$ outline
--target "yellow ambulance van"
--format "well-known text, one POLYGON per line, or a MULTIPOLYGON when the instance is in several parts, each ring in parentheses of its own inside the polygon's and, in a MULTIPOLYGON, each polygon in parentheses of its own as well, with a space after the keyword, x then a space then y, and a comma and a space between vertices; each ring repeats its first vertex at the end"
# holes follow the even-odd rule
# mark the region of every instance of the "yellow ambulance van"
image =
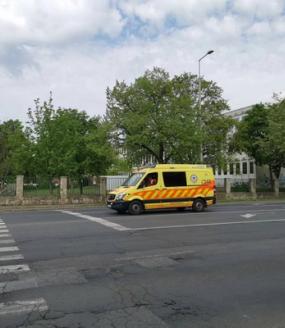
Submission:
POLYGON ((158 164, 148 167, 144 167, 135 171, 119 188, 109 193, 107 197, 107 206, 115 210, 120 213, 139 214, 146 210, 158 209, 175 208, 182 210, 190 206, 194 212, 202 212, 207 206, 216 204, 216 194, 214 174, 212 168, 205 165, 175 164, 158 164))

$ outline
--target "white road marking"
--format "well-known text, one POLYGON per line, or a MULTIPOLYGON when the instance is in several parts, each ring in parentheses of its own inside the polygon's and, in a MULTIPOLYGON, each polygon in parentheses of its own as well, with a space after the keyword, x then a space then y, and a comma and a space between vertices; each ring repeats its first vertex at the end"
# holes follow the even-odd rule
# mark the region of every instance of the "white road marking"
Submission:
POLYGON ((11 236, 11 235, 7 233, 1 234, 0 232, 0 238, 12 237, 11 236))
POLYGON ((45 312, 48 310, 48 306, 46 302, 42 297, 38 299, 22 301, 18 301, 5 303, 0 303, 0 315, 16 314, 34 312, 45 312))
POLYGON ((154 230, 159 229, 163 229, 182 228, 201 227, 206 226, 213 226, 228 225, 247 224, 261 223, 280 222, 285 222, 285 219, 274 219, 270 220, 259 220, 239 221, 223 222, 211 223, 197 224, 181 225, 177 225, 159 226, 140 228, 135 228, 129 230, 135 231, 154 230))
POLYGON ((0 252, 6 252, 19 251, 19 248, 16 246, 12 246, 10 247, 0 247, 0 252))
POLYGON ((30 271, 30 269, 28 265, 22 264, 20 265, 12 265, 0 266, 0 274, 10 273, 25 272, 30 271))
POLYGON ((8 255, 0 256, 0 261, 9 261, 16 260, 20 260, 24 259, 23 255, 19 254, 16 254, 12 255, 8 255))
POLYGON ((248 219, 253 217, 257 215, 255 214, 246 213, 246 214, 240 216, 247 219, 248 219))
POLYGON ((0 227, 0 234, 3 233, 8 233, 10 231, 7 229, 1 229, 0 227))
POLYGON ((0 244, 11 244, 15 243, 15 240, 11 239, 3 239, 5 240, 0 240, 0 244))
POLYGON ((36 278, 26 278, 26 279, 11 281, 1 282, 0 285, 0 294, 6 294, 4 293, 15 291, 33 288, 39 287, 38 286, 36 278))
POLYGON ((63 210, 59 210, 59 212, 79 217, 94 222, 119 231, 125 231, 132 230, 132 229, 125 227, 116 223, 111 222, 104 219, 87 215, 76 212, 67 211, 63 210))

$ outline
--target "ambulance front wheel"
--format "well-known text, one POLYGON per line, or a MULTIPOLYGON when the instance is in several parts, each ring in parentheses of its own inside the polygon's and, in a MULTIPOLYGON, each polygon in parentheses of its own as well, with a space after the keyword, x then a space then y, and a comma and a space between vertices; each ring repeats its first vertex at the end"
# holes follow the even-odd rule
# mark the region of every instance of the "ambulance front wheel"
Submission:
POLYGON ((137 215, 142 213, 144 209, 143 204, 139 201, 135 200, 133 201, 129 204, 128 211, 131 215, 137 215))
POLYGON ((199 198, 195 200, 194 201, 192 205, 192 210, 195 212, 203 212, 205 208, 205 201, 203 199, 199 198))

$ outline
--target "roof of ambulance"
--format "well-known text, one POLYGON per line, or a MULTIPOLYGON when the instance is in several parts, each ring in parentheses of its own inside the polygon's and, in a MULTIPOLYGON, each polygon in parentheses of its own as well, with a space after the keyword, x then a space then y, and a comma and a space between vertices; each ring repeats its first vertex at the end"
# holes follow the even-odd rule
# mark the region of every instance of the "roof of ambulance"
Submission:
POLYGON ((200 164, 156 164, 152 165, 134 168, 134 171, 145 171, 154 169, 155 170, 179 170, 184 169, 182 170, 197 169, 211 169, 211 167, 206 165, 200 164))

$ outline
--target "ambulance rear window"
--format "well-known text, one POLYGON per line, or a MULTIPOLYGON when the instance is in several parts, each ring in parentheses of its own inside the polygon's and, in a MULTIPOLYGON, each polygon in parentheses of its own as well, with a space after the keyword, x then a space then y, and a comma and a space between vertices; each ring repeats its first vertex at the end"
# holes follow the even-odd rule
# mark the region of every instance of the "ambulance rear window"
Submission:
POLYGON ((165 187, 170 187, 183 186, 187 186, 186 179, 186 173, 184 172, 163 172, 163 178, 165 187))

